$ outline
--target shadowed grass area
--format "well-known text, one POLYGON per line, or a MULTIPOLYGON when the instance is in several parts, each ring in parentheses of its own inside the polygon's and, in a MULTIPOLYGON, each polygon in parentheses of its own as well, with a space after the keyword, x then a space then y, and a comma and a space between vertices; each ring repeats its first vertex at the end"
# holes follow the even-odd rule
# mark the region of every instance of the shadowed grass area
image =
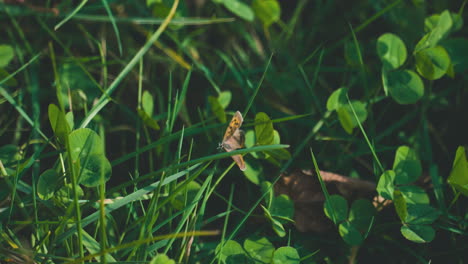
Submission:
POLYGON ((316 1, 240 0, 186 1, 174 0, 120 1, 3 1, 0 5, 1 40, 0 45, 0 263, 337 263, 464 262, 466 239, 466 206, 468 163, 466 156, 468 111, 465 103, 468 63, 465 1, 316 1))

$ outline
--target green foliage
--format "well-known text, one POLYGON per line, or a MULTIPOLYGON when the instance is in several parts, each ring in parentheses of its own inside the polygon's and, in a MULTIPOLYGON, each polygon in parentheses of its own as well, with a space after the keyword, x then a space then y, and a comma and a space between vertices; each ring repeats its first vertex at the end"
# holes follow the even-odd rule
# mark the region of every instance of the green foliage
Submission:
POLYGON ((237 263, 234 261, 243 261, 243 263, 252 263, 254 262, 250 261, 246 253, 242 247, 239 243, 233 240, 229 240, 224 244, 219 244, 217 248, 216 249, 217 254, 216 254, 222 263, 237 263))
POLYGON ((62 111, 55 105, 54 104, 50 104, 48 110, 48 115, 50 123, 51 126, 54 133, 58 139, 62 144, 66 144, 68 139, 68 136, 71 130, 68 122, 66 117, 62 111))
POLYGON ((239 17, 247 21, 253 22, 254 18, 254 13, 250 6, 249 6, 245 3, 239 0, 216 0, 218 1, 224 5, 226 9, 227 9, 234 14, 239 17))
POLYGON ((266 238, 264 237, 260 237, 262 238, 247 238, 244 242, 243 246, 245 250, 249 255, 251 257, 256 261, 260 261, 262 263, 271 263, 275 249, 274 245, 266 238))
POLYGON ((453 163, 451 172, 447 182, 451 185, 458 191, 462 193, 463 195, 468 196, 468 160, 466 156, 466 151, 464 147, 460 146, 457 149, 453 163))
POLYGON ((460 73, 464 72, 468 70, 468 50, 464 47, 468 46, 468 38, 453 38, 445 41, 441 44, 447 52, 450 58, 452 64, 456 73, 460 73))
POLYGON ((324 207, 325 215, 335 223, 338 227, 339 234, 348 245, 359 245, 363 243, 366 234, 371 225, 371 221, 375 216, 375 209, 371 203, 367 200, 359 199, 353 202, 350 208, 348 210, 348 204, 345 198, 339 195, 331 195, 325 202, 324 207))
POLYGON ((2 162, 7 164, 13 162, 21 160, 21 156, 19 152, 19 148, 16 146, 11 144, 7 144, 0 147, 0 159, 2 162))
POLYGON ((274 253, 273 258, 273 262, 271 263, 278 264, 296 264, 300 263, 300 257, 296 249, 295 249, 291 247, 279 247, 274 253))
POLYGON ((430 225, 439 217, 440 213, 433 208, 427 205, 408 205, 408 213, 405 218, 405 223, 401 228, 401 232, 404 237, 411 241, 418 243, 425 243, 430 242, 434 239, 435 235, 435 231, 430 225))
POLYGON ((392 170, 387 170, 380 176, 377 187, 376 189, 379 195, 386 199, 393 200, 394 188, 395 188, 394 183, 396 175, 394 171, 392 170))
POLYGON ((414 72, 410 70, 398 70, 386 73, 385 69, 382 76, 384 88, 392 97, 397 103, 402 104, 413 104, 417 102, 424 94, 424 85, 422 81, 418 75, 414 72))
POLYGON ((13 48, 9 45, 0 45, 0 67, 4 67, 7 66, 14 57, 14 52, 13 48))
POLYGON ((269 117, 265 113, 261 112, 256 115, 255 120, 255 130, 256 140, 257 144, 262 145, 266 145, 273 144, 274 140, 274 135, 273 124, 269 117))
POLYGON ((336 111, 348 103, 347 102, 346 96, 349 90, 345 87, 341 87, 333 92, 329 97, 327 101, 327 110, 330 111, 336 111))
POLYGON ((190 203, 194 201, 194 200, 201 188, 200 184, 196 182, 192 181, 193 182, 190 182, 185 186, 178 192, 177 193, 171 201, 172 206, 177 210, 182 210, 187 203, 190 203))
POLYGON ((425 49, 424 49, 415 54, 416 63, 416 67, 419 74, 429 80, 435 80, 441 78, 448 71, 451 64, 450 58, 446 50, 441 46, 437 46, 425 49))
POLYGON ((294 205, 292 200, 288 196, 283 194, 276 196, 274 195, 272 190, 271 183, 267 181, 261 183, 261 189, 263 193, 267 193, 265 199, 266 206, 262 206, 263 211, 265 216, 271 224, 273 229, 278 236, 283 237, 287 234, 283 225, 293 221, 292 219, 294 215, 294 205))
POLYGON ((166 254, 158 254, 148 263, 151 264, 175 264, 176 262, 168 257, 166 254))
POLYGON ((366 104, 362 102, 358 101, 351 101, 351 105, 345 105, 341 107, 337 110, 339 120, 341 124, 344 129, 348 134, 352 134, 354 128, 357 127, 359 123, 363 123, 367 119, 367 115, 366 104))
POLYGON ((226 109, 230 103, 232 99, 232 93, 229 91, 223 91, 219 93, 218 98, 219 103, 223 109, 226 109))
MULTIPOLYGON (((422 50, 429 48, 435 47, 439 42, 447 37, 451 31, 456 29, 458 27, 453 27, 454 23, 453 18, 449 11, 445 10, 439 15, 437 14, 430 17, 426 18, 425 23, 425 27, 428 32, 416 45, 414 53, 420 52, 422 50)), ((461 24, 461 17, 456 19, 459 20, 456 24, 461 24)))
POLYGON ((223 107, 222 106, 219 101, 218 98, 211 96, 209 96, 208 99, 212 111, 220 122, 224 123, 228 120, 226 118, 226 114, 223 107))
POLYGON ((91 129, 83 128, 73 131, 69 135, 70 152, 73 164, 77 165, 79 178, 78 182, 88 187, 96 186, 110 179, 111 173, 111 165, 105 156, 103 143, 100 137, 91 129))
POLYGON ((351 134, 354 128, 358 126, 359 123, 363 123, 367 119, 367 115, 366 104, 362 102, 352 100, 350 105, 348 102, 347 97, 348 89, 344 87, 341 87, 330 95, 327 101, 327 109, 330 111, 336 111, 338 115, 339 120, 344 130, 349 134, 351 134))
POLYGON ((157 121, 152 118, 153 114, 154 104, 154 100, 152 96, 148 91, 144 91, 142 96, 141 109, 140 106, 137 110, 138 114, 146 126, 150 127, 156 130, 160 129, 159 123, 158 125, 157 121))
POLYGON ((335 224, 338 224, 342 222, 347 218, 348 214, 348 204, 345 198, 339 195, 331 195, 326 201, 324 207, 324 211, 326 216, 332 220, 333 220, 335 224))
POLYGON ((206 1, 150 0, 129 2, 120 1, 61 1, 59 5, 37 1, 33 4, 1 2, 2 42, 0 46, 0 253, 0 263, 86 263, 90 262, 183 263, 348 263, 376 259, 383 263, 432 262, 464 263, 464 251, 453 250, 453 245, 466 245, 466 206, 468 163, 466 156, 466 74, 468 70, 468 44, 464 5, 456 2, 406 1, 339 2, 335 1, 223 0, 206 1), (216 150, 226 128, 227 116, 238 109, 244 114, 245 146, 229 153, 216 150), (314 186, 315 176, 297 173, 313 166, 318 170, 351 177, 314 186), (246 160, 246 171, 239 171, 229 155, 246 160), (453 146, 460 146, 452 162, 453 146), (322 189, 327 202, 322 209, 322 189), (308 153, 315 153, 312 165, 308 153), (361 191, 370 194, 362 200, 361 191), (410 242, 424 244, 406 247, 410 242))
POLYGON ((46 200, 47 200, 53 197, 55 192, 58 185, 59 178, 57 173, 55 170, 49 169, 48 169, 41 174, 38 181, 37 190, 38 195, 41 199, 46 200))
POLYGON ((394 70, 398 68, 403 65, 406 60, 407 56, 407 52, 406 47, 404 43, 397 35, 391 33, 387 33, 380 36, 377 41, 377 53, 383 64, 386 68, 394 70))
POLYGON ((418 186, 410 184, 416 181, 420 176, 422 172, 421 164, 414 150, 406 146, 400 146, 396 152, 392 170, 385 171, 381 176, 378 183, 377 190, 379 194, 386 199, 393 200, 396 212, 403 224, 401 231, 402 235, 409 240, 419 243, 432 241, 435 235, 435 231, 430 225, 439 216, 439 212, 429 205, 430 201, 429 197, 425 190, 418 186))
POLYGON ((246 170, 243 172, 246 178, 251 182, 256 185, 259 185, 260 183, 264 178, 263 172, 263 168, 258 162, 252 161, 250 161, 246 163, 246 170))
POLYGON ((254 0, 252 3, 252 8, 254 12, 256 17, 261 21, 265 27, 269 27, 270 25, 279 21, 281 14, 281 8, 277 0, 254 0))
POLYGON ((408 184, 413 182, 417 180, 421 176, 422 170, 421 164, 416 154, 416 152, 407 146, 402 146, 397 149, 393 165, 393 170, 396 175, 395 180, 396 184, 408 184))
POLYGON ((99 89, 96 83, 85 70, 82 66, 76 63, 69 62, 61 65, 59 70, 60 82, 60 89, 58 94, 59 98, 59 102, 63 102, 64 107, 69 107, 69 96, 70 94, 73 100, 71 100, 72 106, 75 110, 79 110, 85 107, 86 103, 91 102, 96 99, 100 93, 99 89))
POLYGON ((229 240, 223 244, 219 244, 216 249, 218 259, 223 263, 262 263, 293 264, 300 263, 300 257, 298 251, 294 248, 289 246, 276 248, 274 246, 266 237, 252 237, 246 239, 243 244, 243 247, 237 242, 233 240, 229 240))

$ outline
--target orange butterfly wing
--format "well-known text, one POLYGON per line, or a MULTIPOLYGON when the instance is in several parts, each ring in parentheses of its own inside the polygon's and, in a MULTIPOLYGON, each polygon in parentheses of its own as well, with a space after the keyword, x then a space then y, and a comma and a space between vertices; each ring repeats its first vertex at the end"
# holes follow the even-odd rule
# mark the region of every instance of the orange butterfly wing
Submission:
MULTIPOLYGON (((222 143, 222 147, 228 152, 244 147, 244 132, 239 129, 242 124, 243 120, 241 113, 238 110, 234 115, 224 135, 222 143)), ((231 156, 241 170, 244 171, 246 168, 246 166, 242 155, 235 155, 231 156)))

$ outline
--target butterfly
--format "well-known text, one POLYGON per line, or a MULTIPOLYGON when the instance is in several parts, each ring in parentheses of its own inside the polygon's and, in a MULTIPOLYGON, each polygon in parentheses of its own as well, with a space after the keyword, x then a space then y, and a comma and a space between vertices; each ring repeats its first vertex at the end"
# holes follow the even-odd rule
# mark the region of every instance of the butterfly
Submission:
MULTIPOLYGON (((230 152, 237 149, 244 147, 245 136, 243 131, 239 129, 242 124, 243 120, 242 114, 238 110, 234 115, 227 128, 222 141, 218 146, 224 148, 226 152, 230 152)), ((241 171, 244 171, 246 168, 246 166, 242 155, 234 155, 231 156, 238 166, 241 171)))

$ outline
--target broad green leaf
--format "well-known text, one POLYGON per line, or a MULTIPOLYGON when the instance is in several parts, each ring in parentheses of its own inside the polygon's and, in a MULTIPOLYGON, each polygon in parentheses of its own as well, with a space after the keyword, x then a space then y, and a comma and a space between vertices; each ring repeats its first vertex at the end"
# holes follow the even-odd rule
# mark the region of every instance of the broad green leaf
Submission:
POLYGON ((419 205, 408 204, 408 214, 405 220, 405 223, 410 224, 431 224, 436 220, 438 219, 441 214, 439 211, 429 205, 425 205, 417 204, 419 205))
POLYGON ((395 156, 393 167, 393 171, 396 173, 395 180, 395 184, 406 184, 411 183, 418 179, 421 175, 422 171, 422 167, 420 162, 414 150, 411 149, 407 146, 402 146, 397 149, 395 156))
POLYGON ((80 165, 81 169, 79 177, 79 183, 84 185, 88 187, 93 187, 98 185, 102 183, 102 184, 109 180, 112 171, 112 167, 109 161, 104 155, 100 154, 91 154, 85 158, 80 160, 80 165), (102 182, 101 177, 103 177, 102 182))
POLYGON ((259 185, 262 180, 264 179, 263 172, 263 167, 259 165, 256 161, 248 161, 250 162, 245 162, 246 164, 246 170, 244 171, 243 172, 245 176, 248 180, 256 185, 259 185))
POLYGON ((39 176, 39 179, 37 185, 37 193, 39 197, 43 200, 47 200, 53 197, 57 187, 59 179, 59 176, 56 171, 52 169, 49 169, 45 171, 39 176))
POLYGON ((292 247, 286 246, 278 248, 274 253, 273 258, 272 264, 299 264, 300 262, 300 257, 296 249, 292 247))
POLYGON ((14 56, 14 52, 13 48, 9 45, 0 45, 0 67, 2 68, 8 65, 13 58, 14 56))
POLYGON ((65 114, 65 118, 68 124, 69 128, 71 128, 72 131, 74 127, 74 117, 73 112, 70 111, 65 114))
POLYGON ((439 20, 440 16, 439 14, 433 14, 435 15, 428 16, 424 21, 424 28, 425 32, 430 32, 437 27, 437 24, 439 20))
POLYGON ((253 147, 255 144, 255 135, 254 131, 250 129, 245 132, 245 147, 248 148, 253 147))
POLYGON ((468 39, 464 38, 452 38, 443 42, 442 45, 446 50, 449 55, 452 64, 456 73, 461 73, 468 70, 468 49, 465 47, 468 47, 468 39))
POLYGON ((96 254, 96 257, 94 258, 95 262, 102 263, 102 262, 107 263, 116 263, 117 261, 116 259, 112 257, 112 255, 108 253, 103 256, 106 260, 105 262, 100 260, 103 260, 102 255, 98 254, 103 251, 101 251, 101 244, 94 239, 91 235, 84 230, 81 230, 82 234, 83 245, 90 254, 96 254))
POLYGON ((395 183, 398 184, 406 184, 411 183, 415 181, 420 177, 421 173, 422 170, 421 165, 419 160, 401 160, 393 169, 396 174, 395 179, 395 183))
MULTIPOLYGON (((163 18, 167 17, 170 12, 171 7, 166 4, 168 2, 166 1, 163 0, 159 1, 153 1, 155 2, 151 3, 152 11, 153 16, 159 18, 163 18)), ((178 13, 179 12, 176 12, 175 17, 177 17, 178 13)))
POLYGON ((280 237, 284 237, 286 234, 286 232, 282 224, 279 220, 272 216, 271 212, 265 207, 261 205, 262 208, 264 212, 264 216, 269 220, 275 233, 280 237))
MULTIPOLYGON (((245 147, 248 148, 255 146, 256 143, 255 134, 254 130, 250 129, 245 133, 245 147)), ((255 158, 256 159, 261 159, 265 158, 265 154, 262 152, 250 152, 249 154, 255 158)))
POLYGON ((417 44, 414 50, 414 53, 418 53, 420 51, 425 49, 434 47, 442 40, 447 37, 451 30, 453 26, 453 21, 450 12, 446 10, 446 11, 442 12, 438 18, 431 17, 429 22, 426 23, 426 27, 433 29, 423 37, 417 44))
POLYGON ((369 200, 361 199, 356 199, 352 204, 350 209, 348 221, 358 230, 362 233, 365 233, 369 228, 371 224, 372 219, 375 215, 376 211, 375 208, 369 200))
MULTIPOLYGON (((177 193, 171 201, 172 206, 177 210, 181 210, 188 204, 192 203, 197 195, 197 194, 201 188, 200 184, 194 181, 191 181, 183 188, 177 193)), ((180 185, 185 183, 182 182, 181 181, 180 185)))
POLYGON ((327 110, 331 111, 336 110, 345 105, 347 105, 347 101, 346 94, 348 93, 348 89, 345 87, 341 87, 333 92, 329 97, 327 101, 327 110))
POLYGON ((254 0, 252 3, 252 8, 255 14, 262 22, 265 27, 269 27, 272 24, 276 22, 280 19, 281 12, 281 8, 277 0, 254 0))
POLYGON ((223 91, 218 94, 218 98, 219 104, 223 107, 221 108, 226 109, 229 104, 230 104, 232 96, 232 93, 229 91, 223 91))
MULTIPOLYGON (((267 154, 267 155, 266 159, 276 165, 278 166, 282 165, 280 163, 281 160, 288 160, 292 157, 288 150, 284 149, 277 149, 275 150, 266 151, 263 153, 267 154)), ((277 130, 274 130, 274 135, 272 144, 280 144, 280 136, 277 130)))
POLYGON ((421 225, 403 225, 401 228, 401 232, 404 237, 409 240, 413 242, 420 243, 426 243, 430 242, 434 239, 435 235, 435 231, 431 226, 421 225))
POLYGON ((272 184, 268 181, 264 181, 260 184, 260 188, 263 195, 263 193, 269 193, 264 197, 267 208, 270 208, 272 205, 274 194, 272 190, 272 184))
POLYGON ((10 144, 6 144, 8 145, 1 146, 0 149, 0 159, 4 165, 8 163, 16 161, 21 160, 22 156, 21 158, 20 150, 17 146, 10 144))
POLYGON ((79 158, 84 158, 91 154, 104 154, 104 148, 103 143, 101 139, 97 133, 92 130, 88 128, 80 128, 70 133, 69 138, 70 139, 71 155, 73 162, 77 162, 79 158))
POLYGON ((279 144, 281 143, 281 139, 278 131, 276 130, 274 130, 273 144, 279 144))
POLYGON ((287 160, 291 158, 291 155, 288 150, 284 149, 278 149, 266 151, 264 152, 276 160, 287 160))
POLYGON ((237 256, 238 255, 242 256, 246 254, 246 253, 242 247, 239 243, 233 240, 228 240, 224 245, 220 244, 216 247, 216 251, 218 258, 224 263, 228 263, 226 262, 229 257, 237 256), (221 250, 219 254, 217 253, 221 250), (223 246, 222 248, 220 247, 223 246))
POLYGON ((347 219, 348 215, 348 204, 346 199, 339 195, 331 195, 325 202, 324 207, 324 211, 326 216, 330 219, 336 224, 338 224, 342 222, 347 219))
POLYGON ((255 120, 255 129, 256 141, 258 145, 268 145, 273 144, 274 140, 274 133, 273 124, 268 115, 262 112, 260 112, 256 115, 255 120))
MULTIPOLYGON (((288 219, 292 219, 294 215, 294 203, 287 195, 283 194, 280 195, 273 198, 272 204, 269 210, 272 216, 274 217, 278 216, 279 217, 288 219)), ((279 222, 285 223, 285 221, 281 221, 279 222)))
POLYGON ((386 199, 393 200, 394 187, 395 172, 392 170, 387 170, 380 176, 378 184, 376 189, 379 195, 386 199))
POLYGON ((382 75, 383 81, 385 88, 396 102, 400 104, 411 104, 416 102, 423 96, 424 92, 424 85, 420 77, 414 72, 410 70, 396 70, 382 75))
POLYGON ((394 195, 394 200, 393 198, 395 209, 399 217, 402 222, 405 221, 406 218, 408 213, 407 212, 407 204, 405 199, 402 194, 399 190, 395 190, 394 195))
POLYGON ((347 221, 343 222, 344 223, 339 224, 339 231, 340 235, 347 244, 352 245, 361 245, 364 240, 364 238, 362 234, 358 231, 354 225, 347 221))
POLYGON ((223 108, 216 97, 212 96, 209 96, 208 99, 212 111, 220 122, 222 123, 226 123, 226 114, 223 108))
POLYGON ((149 7, 154 4, 158 3, 162 3, 163 0, 146 0, 146 6, 149 7))
MULTIPOLYGON (((67 204, 71 203, 72 197, 72 187, 71 182, 70 184, 66 184, 63 186, 56 192, 54 197, 61 201, 62 203, 67 204)), ((78 197, 83 197, 84 195, 84 193, 82 189, 79 185, 76 185, 77 189, 78 197)))
POLYGON ((272 217, 270 219, 272 223, 272 227, 275 233, 280 237, 285 237, 286 235, 286 230, 284 228, 283 224, 278 220, 272 217))
POLYGON ((137 110, 139 116, 142 120, 145 125, 149 127, 154 129, 155 130, 159 130, 160 128, 160 127, 156 120, 155 120, 146 112, 142 109, 137 109, 137 110))
POLYGON ((248 21, 251 22, 254 20, 254 13, 252 9, 246 4, 240 1, 236 0, 222 0, 222 2, 226 8, 227 9, 231 12, 239 17, 248 21))
POLYGON ((153 114, 154 104, 154 100, 152 96, 149 92, 145 90, 142 95, 141 104, 142 104, 142 108, 147 114, 147 115, 151 117, 153 114))
POLYGON ((420 187, 418 186, 408 185, 406 186, 402 186, 398 187, 399 192, 400 191, 404 198, 408 206, 411 204, 429 204, 430 200, 429 201, 429 197, 425 191, 420 187))
POLYGON ((79 182, 89 187, 96 186, 101 183, 101 176, 104 176, 104 180, 106 181, 110 178, 111 172, 111 167, 110 163, 105 156, 103 144, 101 138, 93 130, 86 128, 82 128, 71 132, 69 135, 70 147, 70 152, 73 163, 80 167, 79 178, 79 182))
POLYGON ((396 69, 402 65, 406 60, 407 56, 407 52, 406 47, 404 43, 397 35, 391 33, 387 33, 380 36, 377 41, 377 53, 384 66, 390 69, 396 69))
POLYGON ((271 242, 266 238, 264 237, 260 237, 262 238, 249 238, 245 240, 243 245, 246 252, 254 259, 263 263, 271 263, 275 249, 275 248, 271 242))
POLYGON ((451 185, 458 191, 462 193, 463 195, 468 196, 468 160, 467 160, 465 148, 460 145, 457 149, 451 172, 449 177, 447 181, 451 185))
POLYGON ((175 264, 176 262, 168 257, 166 254, 157 254, 150 262, 149 264, 175 264))
POLYGON ((416 66, 418 73, 424 77, 429 80, 435 80, 440 78, 446 73, 449 68, 451 61, 449 56, 446 50, 441 46, 434 47, 422 50, 415 54, 416 66))
MULTIPOLYGON (((351 134, 354 128, 358 126, 358 121, 357 121, 352 109, 351 110, 351 106, 347 104, 339 108, 337 112, 341 124, 345 131, 349 134, 351 134)), ((351 103, 358 118, 360 123, 362 123, 367 119, 367 115, 366 104, 359 101, 352 101, 351 103)))
POLYGON ((54 133, 62 144, 66 144, 67 137, 70 132, 70 128, 68 123, 64 114, 56 105, 52 104, 50 104, 48 108, 48 115, 51 126, 54 133))

